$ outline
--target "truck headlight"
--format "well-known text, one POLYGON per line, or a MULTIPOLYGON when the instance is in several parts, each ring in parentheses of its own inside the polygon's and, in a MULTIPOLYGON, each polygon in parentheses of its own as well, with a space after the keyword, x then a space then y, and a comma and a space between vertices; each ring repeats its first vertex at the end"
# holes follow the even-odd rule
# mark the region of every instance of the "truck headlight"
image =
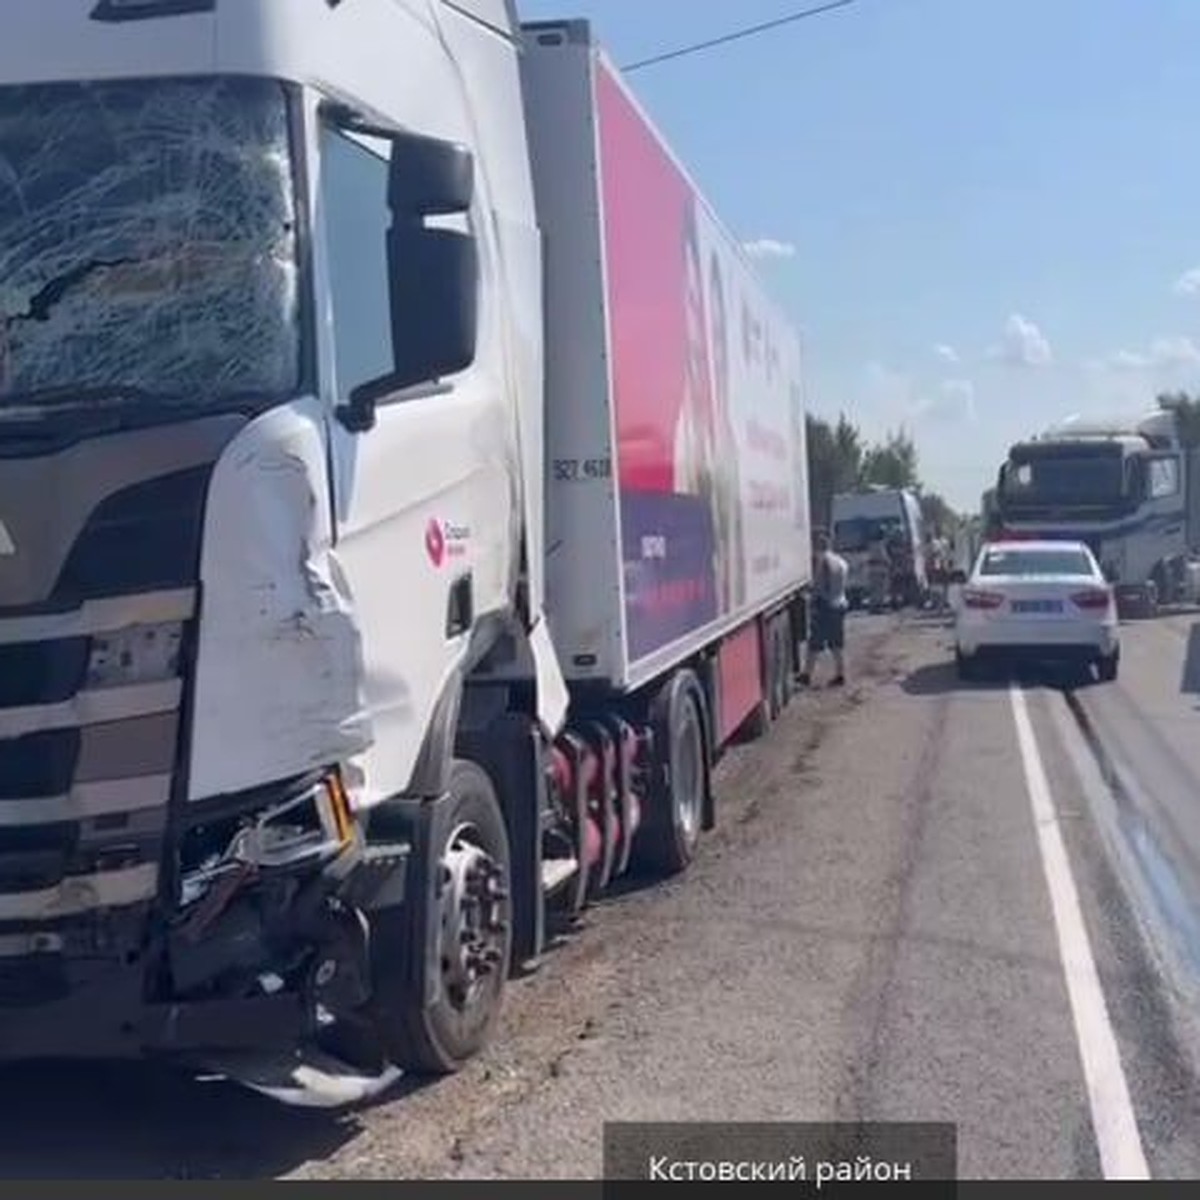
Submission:
POLYGON ((158 682, 178 677, 183 633, 182 622, 170 622, 161 624, 132 626, 122 630, 93 636, 86 678, 87 689, 95 689, 158 682))
POLYGON ((201 899, 218 879, 229 874, 256 876, 273 872, 286 872, 323 867, 352 847, 358 836, 350 798, 338 769, 327 770, 290 793, 241 814, 232 814, 216 821, 195 826, 184 835, 180 856, 181 880, 180 904, 184 908, 201 899))

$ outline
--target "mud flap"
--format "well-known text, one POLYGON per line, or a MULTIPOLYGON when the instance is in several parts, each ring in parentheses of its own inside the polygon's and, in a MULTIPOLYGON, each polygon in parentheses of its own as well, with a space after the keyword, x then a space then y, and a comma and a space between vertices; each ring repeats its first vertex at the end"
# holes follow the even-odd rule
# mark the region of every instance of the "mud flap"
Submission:
POLYGON ((537 717, 549 742, 553 740, 561 730, 568 710, 570 699, 568 690, 544 616, 539 615, 529 634, 529 644, 535 665, 537 717))
POLYGON ((387 976, 389 987, 402 987, 412 994, 420 993, 426 1006, 435 1000, 439 977, 435 923, 440 919, 437 898, 438 862, 435 849, 444 841, 450 805, 448 794, 434 799, 392 799, 370 811, 369 840, 373 843, 387 842, 407 844, 410 848, 407 864, 404 903, 371 914, 371 979, 387 976))
POLYGON ((512 875, 513 963, 528 968, 541 956, 545 939, 545 906, 542 891, 542 813, 547 799, 542 737, 529 717, 519 712, 504 712, 479 729, 461 730, 457 742, 457 753, 479 764, 489 774, 501 805, 509 837, 512 875))

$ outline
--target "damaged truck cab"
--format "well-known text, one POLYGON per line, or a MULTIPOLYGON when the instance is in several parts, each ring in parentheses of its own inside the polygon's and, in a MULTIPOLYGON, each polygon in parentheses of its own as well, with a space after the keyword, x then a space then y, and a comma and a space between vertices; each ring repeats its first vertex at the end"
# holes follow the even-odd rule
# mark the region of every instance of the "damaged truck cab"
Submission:
POLYGON ((0 1058, 160 1056, 302 1102, 354 1100, 404 1072, 453 1072, 489 1041, 510 973, 536 964, 552 920, 566 926, 636 865, 662 875, 686 870, 715 815, 711 768, 735 737, 766 729, 790 699, 812 570, 800 347, 737 240, 720 222, 581 21, 518 25, 511 0, 14 0, 0 42, 0 1058))
MULTIPOLYGON (((537 687, 524 740, 560 722, 566 693, 540 620, 542 551, 528 507, 541 504, 540 262, 511 10, 501 3, 53 0, 9 5, 0 65, 0 1058, 168 1054, 255 1078, 263 1055, 325 1045, 341 1064, 452 1069, 486 1037, 513 948, 510 835, 487 774, 455 756, 466 684, 501 643, 537 687)), ((519 912, 528 953, 533 914, 519 912)))

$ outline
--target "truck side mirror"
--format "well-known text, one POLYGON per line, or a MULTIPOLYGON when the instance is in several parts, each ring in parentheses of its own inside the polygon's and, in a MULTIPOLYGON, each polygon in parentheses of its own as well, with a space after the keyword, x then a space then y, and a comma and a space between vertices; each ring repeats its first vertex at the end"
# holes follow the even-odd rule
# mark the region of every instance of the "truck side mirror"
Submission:
POLYGON ((463 232, 398 221, 388 234, 389 285, 394 365, 391 384, 398 389, 433 381, 465 369, 474 361, 478 326, 478 255, 474 237, 463 232))
POLYGON ((394 369, 389 374, 356 387, 338 417, 353 433, 369 430, 374 424, 376 406, 408 388, 434 383, 473 364, 477 348, 479 263, 476 239, 470 232, 425 224, 428 217, 468 214, 474 197, 474 161, 471 152, 461 145, 406 132, 387 132, 392 148, 387 199, 393 216, 386 246, 394 369))
POLYGON ((393 214, 419 218, 442 215, 457 215, 470 211, 474 196, 474 159, 470 150, 461 145, 405 131, 390 138, 393 148, 389 171, 388 202, 393 214))

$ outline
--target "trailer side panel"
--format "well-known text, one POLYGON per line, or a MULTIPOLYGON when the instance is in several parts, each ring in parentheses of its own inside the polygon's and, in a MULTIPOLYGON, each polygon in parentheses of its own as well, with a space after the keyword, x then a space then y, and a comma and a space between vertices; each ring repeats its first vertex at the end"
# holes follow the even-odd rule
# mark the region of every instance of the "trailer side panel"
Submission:
POLYGON ((628 665, 624 683, 637 685, 806 583, 809 571, 808 515, 798 342, 766 296, 737 243, 725 231, 603 55, 598 55, 595 79, 610 340, 628 665))
POLYGON ((771 303, 739 245, 724 229, 580 20, 525 25, 525 78, 539 214, 546 245, 548 594, 551 626, 569 680, 633 689, 653 680, 803 587, 810 575, 809 511, 800 343, 771 303))

